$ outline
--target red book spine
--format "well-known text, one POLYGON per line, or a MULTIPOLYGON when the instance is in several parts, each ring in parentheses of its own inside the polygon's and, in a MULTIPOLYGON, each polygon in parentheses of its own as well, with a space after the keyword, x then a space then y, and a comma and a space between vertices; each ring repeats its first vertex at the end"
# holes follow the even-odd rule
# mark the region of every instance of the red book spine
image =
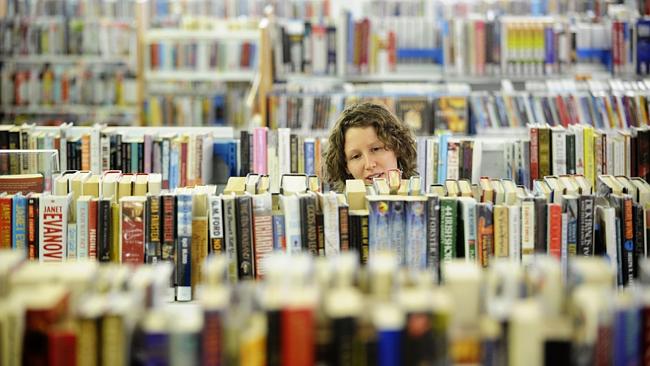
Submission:
POLYGON ((538 153, 539 149, 538 132, 538 128, 530 128, 530 165, 531 185, 535 179, 539 179, 539 166, 538 153))
POLYGON ((0 249, 9 249, 11 248, 12 214, 12 199, 9 197, 0 197, 0 249))
POLYGON ((77 363, 77 344, 75 332, 68 330, 51 330, 48 335, 48 365, 53 366, 75 366, 77 363))
POLYGON ((562 211, 561 204, 553 203, 548 205, 548 233, 549 243, 548 250, 550 255, 558 259, 561 259, 562 225, 562 211))
POLYGON ((395 32, 391 31, 388 34, 388 53, 389 67, 390 71, 394 71, 396 70, 397 58, 397 54, 396 37, 395 32))
POLYGON ((305 308, 291 308, 282 310, 282 325, 281 330, 282 344, 281 346, 282 364, 286 366, 294 366, 313 365, 315 360, 314 355, 314 327, 313 310, 305 308))
POLYGON ((98 201, 94 199, 89 201, 88 202, 88 254, 89 258, 93 260, 97 260, 97 222, 98 224, 97 215, 98 201))
POLYGON ((39 203, 38 198, 30 197, 28 200, 28 221, 27 225, 28 253, 28 260, 38 260, 38 250, 39 246, 38 242, 39 236, 39 203))
POLYGON ((180 153, 180 157, 179 161, 180 165, 180 187, 186 187, 187 185, 187 169, 188 149, 188 145, 187 141, 183 141, 181 144, 180 153))
POLYGON ((562 96, 558 95, 557 95, 555 99, 556 99, 556 105, 559 113, 561 125, 566 129, 571 122, 571 121, 570 117, 567 111, 567 109, 562 96))
POLYGON ((145 228, 144 211, 146 199, 142 197, 143 201, 129 201, 121 202, 121 253, 121 263, 138 264, 144 263, 145 233, 145 228))

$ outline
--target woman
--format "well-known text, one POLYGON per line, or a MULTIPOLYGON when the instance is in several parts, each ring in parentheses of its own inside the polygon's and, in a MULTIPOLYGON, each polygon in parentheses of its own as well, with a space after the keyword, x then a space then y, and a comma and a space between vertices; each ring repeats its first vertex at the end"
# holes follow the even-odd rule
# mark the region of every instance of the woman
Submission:
POLYGON ((343 111, 330 133, 328 147, 325 155, 326 167, 326 178, 332 190, 344 191, 346 179, 363 179, 366 184, 372 184, 372 179, 376 177, 385 177, 385 171, 392 169, 398 169, 402 171, 402 177, 407 178, 416 175, 416 156, 415 141, 409 128, 398 120, 396 116, 389 111, 383 106, 371 103, 361 103, 350 106, 343 111))

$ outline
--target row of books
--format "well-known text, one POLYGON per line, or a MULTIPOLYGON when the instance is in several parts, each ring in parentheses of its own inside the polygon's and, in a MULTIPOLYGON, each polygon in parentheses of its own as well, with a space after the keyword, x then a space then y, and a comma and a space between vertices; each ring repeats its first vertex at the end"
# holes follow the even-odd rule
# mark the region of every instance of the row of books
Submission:
POLYGON ((156 92, 151 89, 143 107, 144 115, 144 124, 148 126, 231 126, 237 128, 247 128, 250 121, 250 111, 246 104, 246 97, 248 93, 248 85, 238 87, 231 85, 224 89, 223 85, 209 84, 201 88, 194 84, 190 86, 176 83, 172 86, 176 89, 170 92, 168 87, 156 92), (184 92, 188 88, 192 88, 196 91, 203 89, 205 93, 184 92))
POLYGON ((77 105, 108 105, 123 106, 136 104, 136 78, 125 66, 105 66, 101 67, 91 66, 75 66, 53 65, 47 64, 33 67, 17 66, 13 67, 7 65, 1 69, 0 76, 2 83, 1 101, 4 106, 54 106, 77 105))
POLYGON ((466 134, 468 130, 469 113, 467 96, 462 94, 441 95, 437 93, 376 93, 368 92, 298 93, 278 91, 268 95, 267 100, 269 109, 267 125, 273 128, 287 128, 307 130, 326 130, 332 127, 340 113, 347 106, 355 103, 368 102, 383 104, 418 135, 429 135, 437 131, 449 131, 460 134, 466 134))
POLYGON ((537 92, 488 93, 484 92, 472 93, 469 99, 473 130, 479 132, 484 129, 510 127, 523 127, 531 123, 544 123, 553 126, 561 126, 565 127, 576 124, 583 124, 602 129, 616 129, 647 126, 648 122, 648 100, 646 91, 632 91, 608 93, 582 91, 569 94, 537 92))
POLYGON ((133 2, 129 0, 108 1, 104 0, 86 0, 82 2, 74 1, 40 0, 15 0, 6 2, 3 9, 8 18, 19 16, 30 17, 46 17, 50 16, 81 17, 96 17, 119 18, 134 18, 134 13, 133 2))
POLYGON ((171 0, 157 0, 149 3, 149 13, 154 23, 161 21, 169 24, 170 18, 181 16, 185 18, 192 17, 207 17, 223 19, 240 19, 245 18, 260 19, 267 15, 263 9, 269 5, 273 5, 273 14, 277 17, 291 19, 310 19, 315 18, 320 19, 329 17, 331 9, 330 3, 319 0, 299 0, 279 1, 253 0, 201 0, 178 4, 171 0))
POLYGON ((274 71, 276 80, 283 80, 287 74, 325 75, 334 76, 338 74, 337 65, 337 36, 336 27, 330 24, 313 23, 309 20, 302 21, 292 20, 276 25, 272 32, 271 41, 273 45, 274 71))
POLYGON ((582 174, 593 183, 600 174, 638 176, 649 180, 650 162, 648 158, 648 148, 650 131, 646 128, 610 133, 604 133, 587 126, 573 126, 569 128, 536 126, 529 127, 530 139, 530 173, 531 181, 547 175, 582 174))
POLYGON ((0 24, 0 30, 3 34, 3 38, 0 44, 0 54, 4 56, 57 55, 69 55, 113 57, 127 57, 134 54, 133 50, 136 46, 136 34, 134 25, 128 20, 112 20, 108 18, 73 17, 26 18, 5 18, 0 24))
POLYGON ((390 251, 397 256, 399 264, 412 269, 429 269, 438 274, 441 264, 457 258, 487 266, 496 258, 508 258, 517 263, 529 264, 536 255, 547 254, 557 257, 565 265, 574 256, 606 256, 617 269, 619 285, 624 286, 638 280, 638 261, 647 254, 647 210, 650 203, 650 184, 639 178, 599 176, 598 195, 593 194, 590 182, 582 176, 549 177, 535 183, 535 194, 509 180, 482 178, 479 185, 472 186, 467 180, 447 180, 444 185, 432 185, 423 196, 419 176, 400 182, 399 176, 376 180, 370 189, 360 181, 347 181, 345 194, 323 193, 319 184, 299 175, 282 177, 283 194, 271 194, 269 177, 253 175, 230 179, 223 194, 217 196, 215 185, 161 192, 161 175, 137 176, 108 173, 100 176, 77 172, 56 178, 53 195, 19 194, 3 196, 0 223, 5 229, 2 246, 29 253, 29 258, 43 262, 86 258, 125 263, 147 263, 175 259, 177 300, 191 300, 191 290, 198 282, 185 273, 197 273, 196 268, 209 252, 225 252, 229 261, 229 277, 232 281, 265 277, 266 270, 264 258, 273 251, 292 253, 307 252, 314 256, 331 256, 348 251, 356 251, 362 265, 379 252, 390 251), (178 291, 189 293, 189 297, 178 297, 178 291), (191 263, 178 259, 192 257, 191 263))
POLYGON ((150 43, 148 64, 150 71, 186 71, 207 72, 212 71, 231 72, 249 70, 256 70, 258 63, 258 52, 256 44, 248 41, 230 40, 211 41, 207 42, 191 40, 184 41, 170 41, 150 43))
POLYGON ((304 256, 276 256, 269 263, 274 273, 262 284, 248 283, 232 287, 224 278, 225 258, 214 257, 204 263, 204 287, 197 306, 183 308, 166 305, 161 281, 170 273, 166 266, 117 267, 93 265, 89 263, 49 266, 21 263, 20 259, 3 251, 0 270, 7 284, 2 293, 0 323, 8 336, 1 344, 5 365, 86 363, 99 359, 105 364, 122 365, 132 362, 153 363, 214 364, 263 363, 289 365, 329 364, 388 365, 449 363, 460 364, 570 364, 577 358, 591 364, 641 364, 648 337, 639 325, 647 323, 647 283, 621 290, 613 289, 611 268, 603 261, 581 259, 572 263, 566 281, 556 260, 539 260, 526 269, 502 261, 483 273, 475 265, 453 262, 443 267, 443 283, 437 286, 426 272, 399 272, 392 257, 387 255, 366 268, 358 268, 350 256, 314 261, 304 256))

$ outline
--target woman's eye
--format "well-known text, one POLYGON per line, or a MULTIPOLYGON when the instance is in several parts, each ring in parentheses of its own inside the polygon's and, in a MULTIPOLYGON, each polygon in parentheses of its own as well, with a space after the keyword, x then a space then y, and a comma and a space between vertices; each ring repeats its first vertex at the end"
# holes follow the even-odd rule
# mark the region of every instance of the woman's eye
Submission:
POLYGON ((359 155, 353 155, 353 156, 348 159, 350 160, 356 160, 361 156, 359 155))
POLYGON ((382 147, 375 147, 371 150, 374 152, 376 152, 384 150, 384 148, 382 147))

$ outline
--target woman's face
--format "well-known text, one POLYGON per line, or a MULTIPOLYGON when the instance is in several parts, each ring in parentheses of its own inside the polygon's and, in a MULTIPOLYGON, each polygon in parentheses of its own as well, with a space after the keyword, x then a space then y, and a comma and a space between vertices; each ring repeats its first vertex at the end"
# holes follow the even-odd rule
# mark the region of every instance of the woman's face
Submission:
POLYGON ((363 179, 366 184, 372 184, 372 179, 376 177, 385 177, 385 172, 390 169, 398 169, 396 154, 393 151, 388 149, 384 143, 378 138, 374 127, 353 127, 348 129, 345 134, 345 143, 344 150, 348 172, 356 179, 363 179))

